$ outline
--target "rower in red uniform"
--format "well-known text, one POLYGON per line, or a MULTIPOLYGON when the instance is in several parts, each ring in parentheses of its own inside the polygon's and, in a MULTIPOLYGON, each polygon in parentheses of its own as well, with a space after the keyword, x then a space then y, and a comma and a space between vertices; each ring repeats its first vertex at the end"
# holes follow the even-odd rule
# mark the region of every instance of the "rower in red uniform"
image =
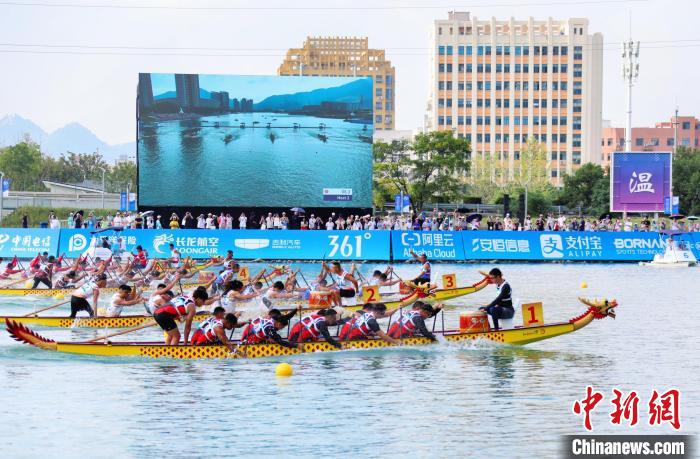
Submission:
POLYGON ((398 345, 401 342, 383 332, 376 319, 391 316, 396 310, 388 311, 383 303, 371 303, 364 306, 362 310, 356 311, 355 316, 347 323, 342 328, 339 337, 341 341, 350 340, 366 339, 370 338, 377 337, 387 342, 398 345))
POLYGON ((169 303, 157 309, 154 314, 154 318, 158 325, 166 332, 165 345, 175 345, 179 344, 180 338, 180 333, 175 319, 185 318, 184 337, 184 345, 188 344, 193 319, 196 313, 196 308, 207 304, 211 300, 207 292, 203 287, 198 287, 190 296, 181 295, 172 299, 169 303))
POLYGON ((214 309, 212 316, 203 321, 193 335, 192 340, 192 345, 203 345, 222 344, 227 346, 231 352, 234 350, 234 344, 230 341, 226 335, 225 330, 231 330, 235 328, 244 326, 244 323, 238 323, 238 319, 240 312, 233 314, 225 312, 224 308, 219 306, 214 309))
POLYGON ((436 305, 435 308, 428 304, 417 301, 409 311, 405 313, 389 328, 388 335, 398 339, 411 336, 423 336, 433 341, 437 341, 434 334, 426 328, 425 320, 438 314, 443 306, 442 304, 436 305))
POLYGON ((136 246, 137 254, 133 254, 133 266, 136 268, 142 269, 146 268, 148 261, 148 253, 143 249, 141 245, 136 246))
POLYGON ((333 309, 321 309, 313 314, 303 318, 292 327, 289 334, 289 341, 299 343, 314 341, 318 341, 321 336, 330 344, 340 350, 343 346, 331 336, 327 327, 344 323, 351 318, 343 319, 339 321, 337 317, 337 312, 333 309))
POLYGON ((277 332, 288 325, 289 321, 285 316, 276 314, 273 316, 269 316, 259 317, 253 320, 244 328, 241 340, 242 343, 253 344, 259 343, 274 342, 284 347, 292 348, 297 347, 302 348, 301 344, 297 345, 283 339, 277 332))

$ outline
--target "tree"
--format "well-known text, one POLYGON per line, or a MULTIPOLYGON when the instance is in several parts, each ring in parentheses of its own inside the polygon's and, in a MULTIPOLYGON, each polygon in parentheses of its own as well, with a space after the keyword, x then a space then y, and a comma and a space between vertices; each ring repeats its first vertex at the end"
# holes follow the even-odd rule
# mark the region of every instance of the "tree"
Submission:
POLYGON ((561 196, 561 201, 570 208, 574 208, 581 206, 583 212, 591 214, 599 215, 605 212, 609 209, 609 178, 601 166, 590 163, 584 165, 573 174, 564 177, 564 185, 561 196))
POLYGON ((552 190, 548 172, 549 171, 546 147, 531 136, 527 141, 520 153, 520 157, 518 165, 515 169, 513 176, 515 182, 523 187, 527 184, 529 190, 541 192, 545 193, 552 190))
POLYGON ((132 162, 119 162, 109 170, 106 179, 106 188, 108 192, 119 192, 125 189, 126 184, 131 183, 131 189, 135 189, 137 181, 137 171, 136 164, 132 162))
POLYGON ((454 137, 451 130, 418 134, 412 142, 402 141, 393 141, 389 144, 382 142, 374 144, 373 152, 375 161, 374 172, 375 183, 394 193, 402 193, 410 195, 414 213, 419 213, 427 202, 435 202, 438 198, 446 200, 456 200, 461 196, 465 186, 465 175, 469 172, 470 147, 469 142, 461 138, 454 137))
POLYGON ((37 191, 45 189, 38 179, 42 169, 42 156, 38 145, 30 140, 26 140, 15 145, 5 148, 0 154, 0 171, 4 172, 5 176, 11 180, 11 188, 16 190, 37 191))
POLYGON ((679 147, 676 152, 673 159, 673 194, 680 197, 680 211, 689 215, 697 215, 700 211, 700 150, 683 147, 679 147))

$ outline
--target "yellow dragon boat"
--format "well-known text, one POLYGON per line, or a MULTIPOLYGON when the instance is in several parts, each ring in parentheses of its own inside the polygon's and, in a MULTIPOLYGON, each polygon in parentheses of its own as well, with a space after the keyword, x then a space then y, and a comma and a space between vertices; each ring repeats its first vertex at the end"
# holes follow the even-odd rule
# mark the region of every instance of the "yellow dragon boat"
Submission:
MULTIPOLYGON (((142 325, 153 318, 148 315, 128 315, 117 317, 93 317, 73 318, 65 316, 44 316, 31 315, 27 316, 0 316, 0 323, 11 321, 45 327, 82 328, 126 328, 142 325)), ((469 286, 447 289, 439 289, 429 290, 418 288, 411 293, 395 300, 390 300, 379 298, 389 309, 403 307, 411 304, 418 300, 432 303, 443 302, 480 291, 490 283, 486 275, 483 279, 469 286)), ((310 305, 308 300, 300 301, 283 301, 271 303, 271 307, 282 310, 301 309, 305 311, 319 309, 310 305)), ((345 311, 355 311, 362 307, 363 303, 342 306, 345 311)), ((195 320, 199 321, 208 316, 207 311, 197 314, 195 320)), ((245 302, 240 305, 245 309, 245 302)))
MULTIPOLYGON (((283 347, 277 344, 264 343, 260 344, 248 344, 237 342, 237 347, 232 353, 226 346, 220 345, 187 346, 183 345, 167 345, 150 342, 59 342, 43 337, 20 323, 8 319, 6 329, 15 340, 46 350, 57 352, 101 356, 118 356, 185 359, 257 358, 262 357, 296 355, 303 353, 338 351, 333 346, 323 341, 304 343, 303 350, 283 347)), ((590 324, 593 320, 608 317, 615 318, 616 300, 602 300, 594 301, 578 298, 587 308, 584 313, 565 322, 549 324, 539 326, 475 332, 466 332, 458 330, 445 330, 438 332, 446 341, 455 342, 474 340, 486 340, 509 345, 524 345, 577 331, 590 324)), ((342 342, 345 349, 363 349, 393 347, 394 345, 376 338, 342 342)), ((401 340, 402 345, 415 346, 432 344, 426 337, 408 337, 401 340)))
MULTIPOLYGON (((66 296, 71 294, 76 288, 62 289, 43 289, 39 288, 35 289, 17 288, 0 288, 0 296, 36 296, 43 297, 66 296)), ((182 283, 182 288, 184 289, 195 288, 203 284, 200 281, 195 283, 182 283)), ((103 293, 115 293, 118 291, 118 287, 106 287, 99 290, 103 293)))

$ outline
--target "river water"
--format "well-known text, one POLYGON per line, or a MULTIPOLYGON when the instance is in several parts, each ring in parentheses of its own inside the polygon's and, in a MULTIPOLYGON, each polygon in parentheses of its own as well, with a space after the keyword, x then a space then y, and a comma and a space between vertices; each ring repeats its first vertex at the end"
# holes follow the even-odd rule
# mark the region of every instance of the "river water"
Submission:
MULTIPOLYGON (((585 433, 581 417, 572 414, 572 402, 583 398, 588 384, 606 395, 592 415, 594 434, 674 433, 670 425, 648 426, 648 403, 652 390, 680 389, 682 433, 697 434, 700 413, 698 335, 700 285, 698 269, 659 269, 613 264, 510 264, 502 266, 517 298, 524 302, 542 300, 546 322, 569 320, 586 309, 575 300, 580 295, 618 299, 617 319, 596 321, 578 332, 518 348, 485 343, 339 352, 279 358, 223 361, 185 361, 87 357, 51 353, 13 342, 6 333, 0 334, 0 436, 3 457, 74 457, 107 458, 288 456, 305 457, 557 457, 560 453, 560 435, 585 433), (614 426, 609 421, 613 388, 639 393, 640 422, 636 427, 614 426), (296 374, 290 378, 276 378, 274 368, 280 361, 292 364, 296 374)), ((455 301, 445 317, 448 325, 456 325, 459 311, 481 306, 497 294, 493 287, 455 301)), ((436 265, 436 275, 455 272, 461 284, 475 282, 486 265, 436 265)), ((1 298, 2 313, 24 313, 49 301, 1 298)), ((43 329, 39 333, 57 339, 85 339, 97 331, 43 329)), ((159 340, 160 332, 146 329, 138 337, 159 340)), ((415 265, 403 265, 396 269, 403 276, 415 271, 415 265)), ((302 265, 308 277, 317 267, 302 265)), ((375 267, 363 264, 365 274, 375 267)))

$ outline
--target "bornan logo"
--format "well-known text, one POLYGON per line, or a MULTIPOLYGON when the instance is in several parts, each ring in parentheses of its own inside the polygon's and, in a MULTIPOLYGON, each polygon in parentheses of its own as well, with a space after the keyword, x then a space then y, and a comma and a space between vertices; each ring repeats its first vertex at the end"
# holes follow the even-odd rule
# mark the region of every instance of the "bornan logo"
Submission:
POLYGON ((153 240, 153 246, 156 251, 161 254, 167 253, 167 250, 161 250, 162 246, 172 243, 174 240, 174 235, 165 233, 157 236, 153 240))
POLYGON ((562 239, 560 235, 540 235, 541 254, 545 258, 563 258, 564 254, 564 250, 563 243, 562 239))
POLYGON ((655 193, 651 180, 652 178, 652 174, 648 172, 644 172, 638 173, 635 171, 633 171, 629 183, 629 193, 655 193))
POLYGON ((88 244, 88 240, 84 235, 80 234, 75 234, 70 237, 68 245, 68 250, 72 252, 75 251, 81 251, 85 250, 88 244))

